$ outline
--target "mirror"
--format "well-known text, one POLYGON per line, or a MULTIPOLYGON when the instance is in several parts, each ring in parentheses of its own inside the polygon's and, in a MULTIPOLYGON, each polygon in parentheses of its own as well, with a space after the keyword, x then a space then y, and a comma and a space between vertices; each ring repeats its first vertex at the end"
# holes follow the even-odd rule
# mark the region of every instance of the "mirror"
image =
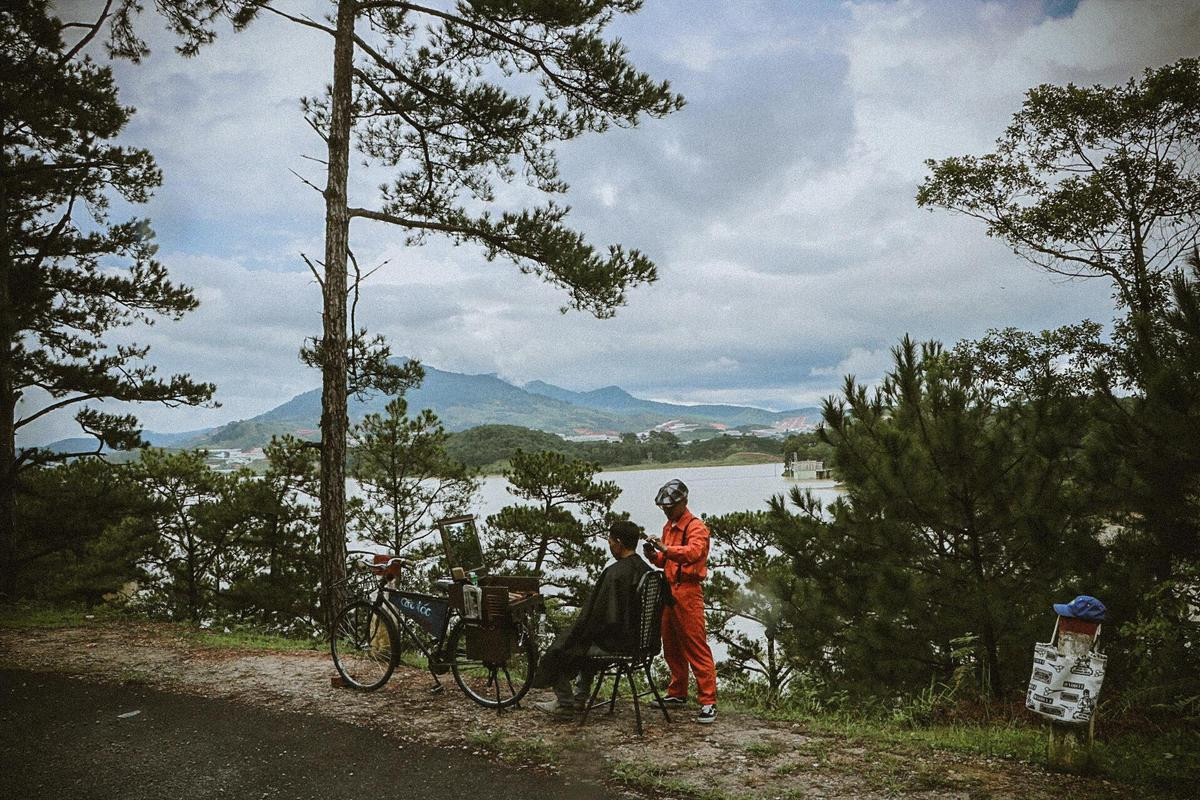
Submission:
POLYGON ((475 526, 475 517, 470 515, 442 519, 436 523, 441 535, 448 568, 452 570, 457 567, 482 575, 484 561, 479 536, 475 526))

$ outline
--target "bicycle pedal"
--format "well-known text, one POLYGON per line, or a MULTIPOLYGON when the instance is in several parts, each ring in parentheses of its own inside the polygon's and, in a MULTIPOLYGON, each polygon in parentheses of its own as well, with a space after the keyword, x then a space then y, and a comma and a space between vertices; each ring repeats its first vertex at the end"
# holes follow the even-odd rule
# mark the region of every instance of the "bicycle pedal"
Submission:
POLYGON ((444 692, 444 686, 439 684, 430 688, 429 691, 430 694, 440 694, 444 692))

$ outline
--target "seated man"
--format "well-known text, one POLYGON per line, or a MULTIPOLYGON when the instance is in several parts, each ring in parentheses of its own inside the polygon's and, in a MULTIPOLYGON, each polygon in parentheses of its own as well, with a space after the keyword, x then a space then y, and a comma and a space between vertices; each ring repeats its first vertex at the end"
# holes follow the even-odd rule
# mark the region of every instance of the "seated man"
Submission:
POLYGON ((606 567, 590 592, 573 625, 558 637, 542 657, 532 683, 535 688, 554 687, 555 699, 532 703, 533 707, 551 714, 570 715, 583 708, 590 697, 594 672, 587 668, 586 655, 592 654, 633 652, 637 645, 639 609, 637 589, 641 577, 652 568, 636 555, 636 547, 643 530, 631 521, 619 520, 611 524, 608 533, 608 546, 616 561, 606 567), (572 693, 571 678, 578 676, 572 693))

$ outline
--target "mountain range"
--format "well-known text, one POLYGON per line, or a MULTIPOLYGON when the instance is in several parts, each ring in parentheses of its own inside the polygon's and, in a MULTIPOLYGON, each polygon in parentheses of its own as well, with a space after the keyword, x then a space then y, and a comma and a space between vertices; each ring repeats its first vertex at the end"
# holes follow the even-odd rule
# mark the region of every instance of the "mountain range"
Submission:
MULTIPOLYGON (((804 416, 814 422, 821 412, 815 407, 776 412, 748 406, 728 405, 682 405, 639 399, 615 385, 580 393, 537 380, 520 387, 489 374, 466 374, 441 370, 426 365, 424 382, 406 394, 409 410, 432 408, 448 431, 459 431, 486 424, 516 425, 563 435, 597 432, 641 432, 671 420, 707 425, 768 427, 804 416)), ((170 447, 247 448, 265 445, 273 435, 291 434, 310 439, 317 439, 321 394, 320 388, 302 393, 261 415, 208 429, 174 434, 144 433, 152 445, 170 447)), ((379 395, 362 400, 351 399, 349 411, 352 422, 370 413, 382 413, 391 397, 379 395)), ((48 446, 61 450, 71 439, 48 446)))

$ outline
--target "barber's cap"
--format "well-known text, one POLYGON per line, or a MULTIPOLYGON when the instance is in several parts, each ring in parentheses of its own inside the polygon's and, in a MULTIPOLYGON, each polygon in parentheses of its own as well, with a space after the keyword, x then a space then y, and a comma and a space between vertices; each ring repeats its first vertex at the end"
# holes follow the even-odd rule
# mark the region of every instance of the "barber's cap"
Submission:
POLYGON ((655 504, 660 507, 670 507, 682 501, 686 501, 688 497, 688 487, 680 480, 674 479, 669 481, 660 488, 655 498, 655 504))

